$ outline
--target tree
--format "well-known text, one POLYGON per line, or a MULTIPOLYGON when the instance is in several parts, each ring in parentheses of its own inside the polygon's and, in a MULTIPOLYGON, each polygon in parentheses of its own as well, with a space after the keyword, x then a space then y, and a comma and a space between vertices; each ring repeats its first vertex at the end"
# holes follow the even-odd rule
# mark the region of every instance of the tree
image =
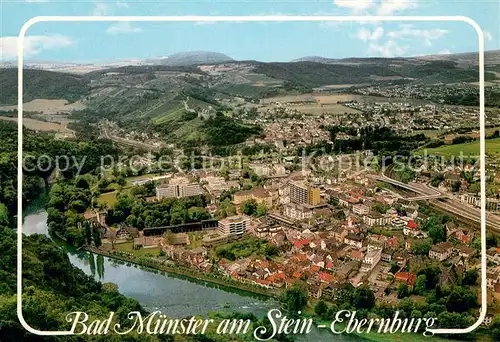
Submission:
POLYGON ((346 219, 346 216, 344 211, 343 210, 339 210, 335 212, 333 216, 336 219, 342 221, 346 219))
POLYGON ((86 206, 84 202, 80 200, 74 200, 76 201, 72 201, 69 205, 69 208, 79 213, 83 213, 86 209, 86 206))
POLYGON ((226 198, 225 200, 220 203, 218 208, 216 212, 215 213, 215 217, 219 219, 221 219, 225 218, 229 216, 232 216, 236 214, 236 209, 234 205, 230 200, 231 199, 226 198))
POLYGON ((478 275, 478 271, 475 269, 471 270, 467 270, 464 275, 462 279, 462 285, 476 285, 477 283, 478 275))
POLYGON ((0 201, 0 226, 7 226, 9 223, 9 219, 8 210, 6 206, 2 203, 0 201))
POLYGON ((307 304, 307 291, 305 287, 296 283, 290 288, 285 290, 280 297, 280 301, 283 308, 291 313, 295 314, 299 311, 303 310, 303 309, 307 304))
POLYGON ((432 247, 432 240, 428 239, 427 240, 419 241, 414 242, 411 247, 411 250, 414 254, 419 255, 427 255, 432 247))
POLYGON ((429 266, 422 269, 417 273, 417 277, 420 275, 425 275, 426 277, 426 288, 427 290, 431 290, 435 288, 439 281, 439 277, 441 273, 441 271, 439 267, 433 266, 429 266))
POLYGON ((188 209, 188 219, 193 222, 197 222, 211 218, 210 217, 210 215, 206 208, 199 207, 192 207, 188 209))
POLYGON ((390 272, 393 274, 394 274, 398 271, 400 267, 398 266, 396 261, 392 261, 391 264, 390 272))
POLYGON ((89 185, 88 181, 84 178, 83 177, 79 177, 76 182, 75 185, 77 187, 83 189, 89 189, 89 185))
POLYGON ((226 198, 227 199, 231 200, 232 198, 232 193, 230 191, 226 190, 224 190, 221 194, 219 198, 219 202, 223 202, 226 198))
POLYGON ((339 205, 339 201, 338 199, 334 197, 330 197, 328 200, 328 204, 335 206, 338 206, 339 205))
POLYGON ((97 249, 98 248, 101 246, 101 235, 99 229, 95 224, 92 228, 92 235, 94 243, 97 249))
POLYGON ((262 203, 258 205, 255 212, 255 216, 259 217, 264 216, 267 212, 267 208, 265 204, 262 203))
POLYGON ((461 186, 461 182, 459 181, 455 181, 452 185, 452 192, 457 192, 459 191, 461 186))
POLYGON ((255 214, 257 210, 257 206, 258 206, 255 200, 250 200, 246 201, 241 205, 241 209, 243 213, 249 216, 253 216, 255 214))
POLYGON ((377 203, 375 207, 376 211, 382 214, 384 214, 388 211, 390 207, 389 205, 385 205, 380 203, 377 203))
POLYGON ((124 186, 126 183, 126 181, 124 177, 120 175, 120 176, 117 177, 116 182, 119 186, 124 186))
POLYGON ((398 298, 400 299, 405 298, 410 296, 410 291, 407 285, 408 284, 402 284, 400 285, 397 290, 398 298))
POLYGON ((314 309, 315 314, 324 319, 328 318, 326 316, 328 312, 328 307, 324 301, 320 300, 316 305, 314 309))
POLYGON ((365 286, 359 286, 361 287, 356 288, 354 292, 353 299, 353 304, 355 308, 360 309, 372 309, 375 305, 375 297, 373 292, 369 287, 365 286))
POLYGON ((445 241, 446 240, 445 233, 444 229, 443 229, 442 225, 437 225, 433 227, 428 231, 429 238, 430 237, 431 238, 434 244, 445 241))
POLYGON ((415 294, 420 295, 424 294, 426 290, 426 278, 425 274, 422 274, 418 276, 416 280, 414 290, 415 294))
POLYGON ((460 312, 458 313, 466 312, 470 309, 477 306, 477 296, 470 288, 466 288, 455 286, 450 293, 446 299, 446 306, 449 312, 460 312))
POLYGON ((136 216, 132 214, 129 216, 128 216, 126 220, 125 219, 126 224, 132 227, 136 227, 137 225, 138 220, 136 216))
POLYGON ((500 341, 500 316, 495 316, 492 322, 489 327, 490 334, 493 338, 494 341, 500 341))
POLYGON ((88 246, 91 246, 92 240, 92 233, 90 227, 90 225, 88 221, 85 221, 83 224, 83 231, 86 242, 88 246))
POLYGON ((497 247, 498 241, 496 236, 490 233, 487 233, 486 238, 486 243, 487 247, 497 247))

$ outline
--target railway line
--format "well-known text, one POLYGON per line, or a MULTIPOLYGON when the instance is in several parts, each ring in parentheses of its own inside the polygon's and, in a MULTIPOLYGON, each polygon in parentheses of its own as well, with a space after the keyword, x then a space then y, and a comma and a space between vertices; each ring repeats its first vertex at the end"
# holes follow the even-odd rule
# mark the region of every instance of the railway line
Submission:
MULTIPOLYGON (((414 197, 407 198, 407 200, 428 200, 429 204, 445 212, 452 214, 469 222, 477 224, 477 228, 480 229, 481 219, 481 213, 480 209, 472 207, 469 205, 459 201, 450 195, 442 192, 427 185, 421 184, 407 184, 393 179, 385 175, 374 175, 373 178, 379 181, 383 181, 401 188, 415 192, 417 195, 414 197)), ((500 217, 487 211, 486 218, 486 229, 495 234, 500 235, 500 217)))

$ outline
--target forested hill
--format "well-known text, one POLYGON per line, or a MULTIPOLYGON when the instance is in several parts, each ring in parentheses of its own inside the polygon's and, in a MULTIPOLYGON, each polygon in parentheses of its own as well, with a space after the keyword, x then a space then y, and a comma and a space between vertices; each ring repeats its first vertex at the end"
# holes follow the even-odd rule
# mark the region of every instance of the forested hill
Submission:
MULTIPOLYGON (((23 72, 23 87, 24 92, 23 97, 24 102, 28 102, 37 99, 64 99, 73 102, 88 94, 90 88, 87 80, 84 76, 72 74, 41 70, 25 69, 23 72)), ((8 69, 0 69, 0 105, 10 105, 17 104, 18 96, 18 68, 10 68, 8 69)))
MULTIPOLYGON (((115 311, 122 322, 126 322, 126 315, 131 311, 145 311, 135 299, 126 298, 117 291, 115 286, 101 284, 76 267, 72 266, 66 253, 55 245, 49 238, 41 235, 34 235, 23 238, 23 280, 24 284, 23 301, 23 311, 25 320, 34 328, 42 330, 69 330, 72 326, 64 320, 67 313, 74 311, 83 311, 92 313, 98 317, 106 318, 110 311, 115 311)), ((81 341, 80 337, 71 337, 47 338, 31 335, 22 327, 17 318, 16 305, 16 236, 14 231, 9 228, 0 227, 0 341, 81 341)), ((112 341, 120 341, 121 337, 106 336, 103 340, 112 341)), ((130 341, 140 341, 131 335, 130 341)))
MULTIPOLYGON (((364 59, 352 59, 339 61, 334 64, 311 61, 300 61, 288 63, 258 63, 255 70, 259 74, 309 87, 316 87, 334 84, 353 84, 370 83, 375 81, 404 80, 412 82, 431 84, 431 83, 478 82, 478 71, 476 67, 460 67, 457 62, 440 60, 432 61, 399 58, 395 59, 375 58, 366 58, 364 59)), ((494 72, 486 72, 485 77, 487 81, 496 79, 494 72)))
MULTIPOLYGON (((81 161, 85 158, 85 162, 81 171, 84 173, 93 171, 100 166, 100 157, 107 154, 114 156, 118 156, 118 151, 109 140, 79 141, 70 141, 56 140, 50 133, 37 133, 28 129, 24 129, 23 148, 23 155, 26 159, 23 182, 23 202, 26 203, 38 196, 45 186, 45 181, 55 168, 55 163, 48 164, 47 159, 39 170, 36 166, 38 156, 46 155, 53 158, 64 155, 72 160, 81 161)), ((16 179, 17 173, 17 124, 10 122, 0 121, 0 139, 2 146, 0 153, 0 215, 5 209, 9 213, 15 213, 17 209, 17 183, 16 179)), ((67 177, 72 177, 76 171, 77 167, 74 163, 62 174, 67 177)))

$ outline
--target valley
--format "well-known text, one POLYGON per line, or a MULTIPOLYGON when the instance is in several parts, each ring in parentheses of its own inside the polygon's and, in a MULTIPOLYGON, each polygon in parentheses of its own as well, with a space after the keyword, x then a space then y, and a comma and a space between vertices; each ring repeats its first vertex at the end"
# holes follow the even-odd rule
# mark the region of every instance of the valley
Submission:
MULTIPOLYGON (((120 289, 140 302, 131 301, 126 305, 154 309, 160 286, 186 287, 174 292, 201 301, 200 296, 210 292, 220 298, 202 306, 192 301, 174 311, 175 300, 161 300, 159 306, 177 315, 196 313, 220 318, 224 299, 249 315, 274 306, 303 312, 318 321, 333 320, 336 311, 346 308, 383 318, 399 310, 407 317, 437 317, 437 328, 466 327, 477 318, 481 300, 480 272, 487 270, 488 318, 500 316, 500 254, 498 225, 500 206, 500 166, 497 162, 500 120, 500 88, 497 52, 487 57, 486 116, 487 165, 479 165, 479 122, 477 66, 470 55, 399 58, 353 58, 334 60, 312 56, 291 62, 238 61, 219 53, 191 52, 129 63, 51 66, 43 71, 43 63, 25 69, 23 148, 31 161, 23 179, 23 208, 38 200, 37 193, 47 193, 42 215, 28 215, 27 228, 59 240, 83 253, 50 251, 67 272, 70 262, 95 278, 94 255, 109 271, 108 276, 98 275, 97 280, 120 281, 120 289), (479 214, 482 170, 486 174, 487 262, 483 269, 479 214), (248 311, 248 299, 213 289, 219 286, 273 296, 276 300, 258 302, 248 311), (205 288, 177 278, 163 277, 164 271, 213 285, 205 288), (60 155, 71 156, 64 169, 39 158, 59 161, 60 155), (129 285, 123 278, 123 273, 135 277, 129 285), (147 273, 140 266, 161 274, 147 273)), ((16 95, 17 69, 1 68, 0 81, 10 87, 0 97, 0 132, 6 148, 0 165, 2 226, 15 226, 16 190, 13 177, 16 163, 16 95)), ((24 239, 30 253, 37 253, 48 238, 34 235, 24 239)), ((95 288, 95 298, 119 295, 89 278, 85 283, 95 288)), ((471 335, 479 339, 491 338, 486 326, 471 335)), ((36 282, 32 264, 25 263, 26 276, 36 282)), ((50 284, 44 283, 43 291, 54 291, 50 284)), ((261 316, 251 316, 253 323, 261 322, 261 316)), ((78 271, 75 280, 85 277, 78 271)), ((69 292, 64 300, 73 300, 69 292)))

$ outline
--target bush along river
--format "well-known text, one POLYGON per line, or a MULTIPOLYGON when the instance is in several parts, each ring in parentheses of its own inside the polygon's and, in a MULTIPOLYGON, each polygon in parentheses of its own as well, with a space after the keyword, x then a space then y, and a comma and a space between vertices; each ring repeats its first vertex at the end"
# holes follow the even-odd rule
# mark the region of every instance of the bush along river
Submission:
MULTIPOLYGON (((198 280, 143 267, 89 252, 84 250, 77 250, 56 237, 50 235, 51 239, 61 248, 65 250, 72 264, 102 283, 111 282, 118 285, 118 289, 123 295, 134 298, 148 311, 158 310, 172 317, 180 318, 195 315, 205 316, 212 311, 218 311, 252 313, 259 317, 265 316, 270 309, 279 308, 279 303, 274 299, 198 280)), ((46 196, 42 196, 30 204, 24 212, 22 229, 24 234, 43 234, 49 236, 47 224, 47 213, 44 208, 46 196)), ((298 341, 359 341, 364 340, 357 336, 335 335, 324 329, 314 329, 310 334, 296 336, 298 341)))

